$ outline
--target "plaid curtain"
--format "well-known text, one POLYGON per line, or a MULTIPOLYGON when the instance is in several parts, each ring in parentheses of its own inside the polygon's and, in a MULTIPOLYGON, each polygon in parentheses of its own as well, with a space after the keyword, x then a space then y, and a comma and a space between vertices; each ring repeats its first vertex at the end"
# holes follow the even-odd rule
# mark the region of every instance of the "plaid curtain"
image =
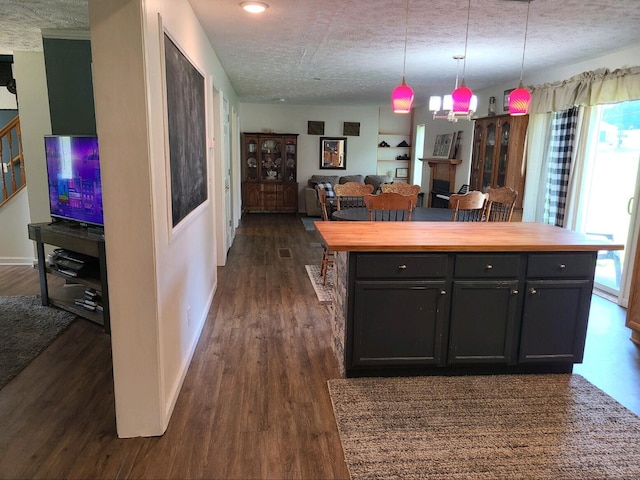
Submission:
POLYGON ((560 112, 554 112, 551 127, 551 139, 548 152, 548 173, 546 187, 544 221, 552 225, 563 226, 571 165, 574 147, 579 108, 574 107, 560 112))

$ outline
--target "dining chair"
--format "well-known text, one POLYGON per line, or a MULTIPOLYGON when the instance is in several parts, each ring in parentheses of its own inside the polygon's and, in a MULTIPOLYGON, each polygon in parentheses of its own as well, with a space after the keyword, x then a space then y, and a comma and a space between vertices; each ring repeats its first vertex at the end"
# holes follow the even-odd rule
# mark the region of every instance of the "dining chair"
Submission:
POLYGON ((390 192, 399 193, 405 195, 416 195, 420 193, 421 187, 420 185, 411 185, 405 182, 395 182, 393 183, 386 183, 381 185, 381 192, 384 193, 392 193, 390 192))
POLYGON ((487 200, 487 195, 479 191, 471 191, 465 194, 451 194, 449 201, 449 208, 453 210, 452 221, 465 222, 474 222, 483 221, 485 213, 487 200))
POLYGON ((509 187, 505 187, 493 188, 489 187, 486 191, 487 197, 487 209, 485 215, 485 220, 491 222, 510 222, 513 214, 515 204, 518 194, 516 191, 509 187))
POLYGON ((394 192, 388 192, 375 195, 371 194, 364 196, 364 202, 368 211, 370 221, 411 221, 411 214, 417 203, 417 195, 404 195, 394 192))
POLYGON ((364 196, 373 192, 374 187, 370 184, 361 184, 357 182, 347 182, 343 184, 338 184, 334 186, 334 190, 336 197, 336 209, 339 210, 346 208, 364 207, 363 198, 364 196))
MULTIPOLYGON (((322 284, 326 285, 326 278, 329 270, 334 270, 335 258, 335 252, 330 250, 326 244, 323 244, 323 255, 321 263, 320 274, 322 280, 322 284)), ((323 221, 330 221, 327 206, 327 191, 323 188, 317 188, 319 201, 321 208, 323 221)))

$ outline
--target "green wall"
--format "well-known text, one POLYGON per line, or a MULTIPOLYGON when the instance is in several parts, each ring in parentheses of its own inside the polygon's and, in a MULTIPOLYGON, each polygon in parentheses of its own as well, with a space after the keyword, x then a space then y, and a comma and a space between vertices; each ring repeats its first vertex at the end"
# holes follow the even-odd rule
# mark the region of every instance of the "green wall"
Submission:
POLYGON ((89 40, 76 40, 43 38, 43 43, 49 102, 52 134, 61 135, 95 135, 96 131, 91 62, 91 46, 89 40))

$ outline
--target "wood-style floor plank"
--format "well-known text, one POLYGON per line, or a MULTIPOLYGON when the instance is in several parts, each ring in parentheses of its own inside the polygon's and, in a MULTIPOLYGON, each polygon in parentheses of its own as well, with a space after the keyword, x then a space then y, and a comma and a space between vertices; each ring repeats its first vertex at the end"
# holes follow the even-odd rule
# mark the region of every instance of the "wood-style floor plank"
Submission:
MULTIPOLYGON (((0 392, 0 478, 204 478, 341 479, 348 478, 326 384, 328 379, 337 377, 337 367, 330 348, 330 326, 327 307, 318 303, 303 265, 321 261, 318 233, 305 231, 297 215, 250 215, 244 217, 225 267, 218 269, 219 279, 218 289, 166 433, 158 438, 117 439, 116 434, 110 339, 95 325, 80 318, 46 350, 0 392), (288 249, 290 257, 280 255, 280 249, 288 249)), ((0 267, 0 295, 39 294, 37 270, 30 267, 0 267)))
MULTIPOLYGON (((297 215, 245 215, 229 254, 227 266, 218 269, 219 285, 166 434, 156 438, 117 439, 116 434, 110 339, 97 325, 79 318, 19 375, 0 390, 0 478, 141 479, 344 479, 348 477, 325 381, 339 376, 330 344, 329 307, 318 303, 303 265, 321 261, 318 233, 305 231, 297 215), (279 256, 280 248, 289 249, 290 257, 279 256)), ((640 375, 637 346, 630 347, 625 327, 607 328, 592 319, 584 365, 580 367, 585 377, 597 380, 603 368, 616 368, 617 387, 631 392, 640 375), (607 362, 596 356, 606 350, 607 362)), ((0 267, 0 295, 39 294, 37 270, 29 267, 0 267)), ((619 307, 597 305, 592 314, 622 321, 619 307)), ((614 398, 620 390, 608 390, 614 398)))

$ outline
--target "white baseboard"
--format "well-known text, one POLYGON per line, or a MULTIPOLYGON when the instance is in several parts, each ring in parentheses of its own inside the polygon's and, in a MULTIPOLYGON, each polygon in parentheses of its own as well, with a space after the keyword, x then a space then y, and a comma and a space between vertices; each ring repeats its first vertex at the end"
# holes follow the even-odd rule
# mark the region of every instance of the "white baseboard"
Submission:
POLYGON ((37 261, 33 258, 23 257, 0 257, 0 265, 5 266, 15 266, 24 265, 33 266, 37 265, 37 261))

